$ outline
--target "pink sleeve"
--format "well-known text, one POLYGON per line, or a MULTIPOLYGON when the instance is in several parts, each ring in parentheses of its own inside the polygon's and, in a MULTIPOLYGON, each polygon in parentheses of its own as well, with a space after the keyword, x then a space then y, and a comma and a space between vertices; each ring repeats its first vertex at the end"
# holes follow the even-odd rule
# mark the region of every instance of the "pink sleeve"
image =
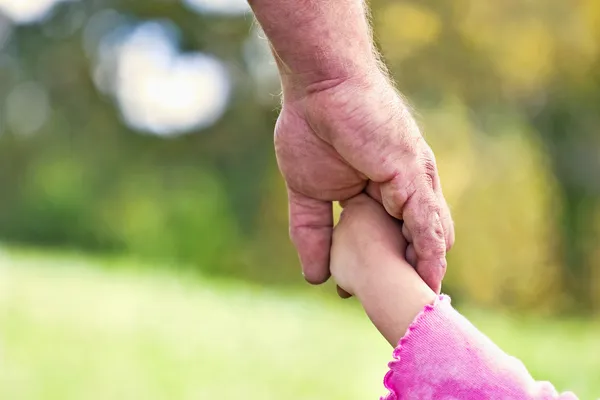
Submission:
POLYGON ((427 306, 412 324, 394 352, 394 360, 389 365, 390 370, 385 377, 384 384, 390 393, 381 400, 413 399, 418 400, 449 400, 453 399, 470 400, 497 399, 526 400, 577 400, 576 396, 571 393, 557 394, 552 385, 546 382, 536 382, 519 360, 506 354, 500 349, 486 336, 479 331, 465 318, 452 308, 449 297, 441 295, 433 306, 427 306))

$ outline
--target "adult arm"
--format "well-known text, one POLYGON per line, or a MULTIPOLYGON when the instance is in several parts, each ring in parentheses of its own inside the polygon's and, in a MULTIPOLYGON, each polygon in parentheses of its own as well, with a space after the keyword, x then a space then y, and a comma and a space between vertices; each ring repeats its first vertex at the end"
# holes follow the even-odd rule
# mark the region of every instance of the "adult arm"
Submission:
POLYGON ((369 188, 369 194, 380 201, 390 214, 405 221, 406 236, 410 243, 406 255, 414 261, 418 273, 438 293, 446 267, 445 253, 454 243, 454 232, 449 210, 443 196, 434 156, 404 102, 391 83, 374 48, 364 2, 360 0, 250 0, 250 4, 271 44, 281 76, 283 92, 283 107, 276 127, 275 144, 279 166, 288 186, 290 214, 290 234, 299 254, 305 276, 310 282, 321 283, 329 277, 329 254, 333 221, 331 202, 349 198, 369 188))
POLYGON ((256 16, 271 43, 281 76, 284 96, 301 96, 308 92, 321 91, 353 78, 360 77, 367 71, 377 71, 377 63, 364 3, 359 0, 299 0, 295 1, 279 0, 248 0, 256 16))

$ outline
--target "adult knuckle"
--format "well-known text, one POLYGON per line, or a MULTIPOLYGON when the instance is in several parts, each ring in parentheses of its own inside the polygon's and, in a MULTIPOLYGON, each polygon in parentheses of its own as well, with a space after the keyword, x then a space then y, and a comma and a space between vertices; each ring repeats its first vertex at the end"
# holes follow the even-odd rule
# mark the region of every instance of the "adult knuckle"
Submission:
POLYGON ((289 228, 289 237, 293 244, 297 246, 299 235, 300 237, 300 232, 301 228, 297 226, 293 225, 292 224, 289 228))
POLYGON ((296 247, 299 247, 306 238, 307 237, 307 233, 314 229, 318 228, 317 226, 309 223, 302 222, 300 223, 296 222, 289 225, 289 236, 291 240, 296 247))
POLYGON ((441 224, 436 224, 432 229, 432 236, 435 238, 436 242, 441 243, 445 246, 446 244, 445 233, 443 228, 441 224))
POLYGON ((435 182, 438 174, 437 162, 434 154, 430 147, 426 143, 422 148, 418 156, 418 164, 423 175, 426 176, 428 181, 435 182))
POLYGON ((423 155, 420 159, 419 162, 421 169, 423 173, 433 178, 437 176, 438 173, 436 159, 427 155, 423 155))
POLYGON ((423 192, 426 192, 432 189, 434 185, 435 179, 435 175, 430 172, 421 172, 420 175, 420 183, 422 184, 419 189, 423 192))
POLYGON ((436 240, 440 238, 433 238, 426 246, 421 249, 421 256, 427 259, 438 259, 445 258, 446 252, 446 248, 444 240, 436 240))
POLYGON ((446 243, 445 234, 443 228, 437 224, 433 224, 432 226, 430 222, 425 222, 427 223, 417 224, 414 230, 413 235, 415 236, 415 240, 421 239, 422 245, 427 248, 440 247, 446 248, 445 243, 446 243))
MULTIPOLYGON (((427 188, 421 188, 421 198, 419 202, 419 206, 420 206, 424 214, 430 218, 431 220, 431 216, 437 215, 439 219, 441 216, 441 207, 437 198, 433 194, 430 188, 426 187, 427 188)), ((429 223, 432 221, 428 221, 429 223)))
POLYGON ((429 175, 429 176, 433 177, 437 176, 437 165, 435 159, 427 157, 423 157, 420 163, 425 174, 429 175))
POLYGON ((416 205, 420 208, 419 215, 419 219, 415 223, 415 234, 418 236, 430 238, 437 241, 445 241, 445 233, 443 225, 440 219, 441 215, 440 211, 441 207, 435 198, 430 196, 421 199, 416 205))

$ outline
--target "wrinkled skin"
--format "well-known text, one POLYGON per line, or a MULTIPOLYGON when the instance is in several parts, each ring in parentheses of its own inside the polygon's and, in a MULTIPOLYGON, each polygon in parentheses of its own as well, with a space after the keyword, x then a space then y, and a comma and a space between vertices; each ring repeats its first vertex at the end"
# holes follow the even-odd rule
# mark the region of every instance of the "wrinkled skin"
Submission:
POLYGON ((402 99, 383 74, 375 74, 356 79, 327 82, 314 85, 299 93, 284 93, 283 107, 275 129, 275 146, 278 163, 288 188, 291 238, 298 251, 305 279, 318 285, 329 278, 329 256, 333 226, 332 201, 344 201, 364 191, 383 204, 389 214, 404 221, 403 233, 408 242, 407 258, 427 284, 438 293, 446 268, 446 251, 454 244, 454 229, 449 210, 443 196, 434 156, 402 99))

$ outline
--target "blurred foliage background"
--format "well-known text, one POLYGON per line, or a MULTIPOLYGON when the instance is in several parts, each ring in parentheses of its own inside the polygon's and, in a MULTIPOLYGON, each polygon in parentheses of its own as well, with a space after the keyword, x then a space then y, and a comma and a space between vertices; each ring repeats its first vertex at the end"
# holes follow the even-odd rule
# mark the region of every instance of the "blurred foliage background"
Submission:
MULTIPOLYGON (((0 40, 0 125, 0 238, 7 242, 99 252, 128 253, 153 259, 167 260, 212 274, 223 274, 273 283, 299 282, 296 257, 287 239, 286 204, 271 145, 273 124, 277 114, 279 86, 276 71, 265 41, 243 0, 133 1, 6 1, 1 1, 0 40)), ((376 39, 398 85, 418 111, 419 120, 438 157, 443 183, 456 220, 458 244, 452 251, 446 289, 458 299, 491 305, 562 311, 576 307, 600 308, 600 254, 596 245, 600 238, 600 4, 593 0, 566 2, 506 1, 499 4, 465 0, 450 2, 371 1, 376 39)))
MULTIPOLYGON (((267 45, 244 0, 0 0, 0 240, 10 248, 65 250, 100 256, 127 256, 149 267, 165 264, 182 272, 193 271, 276 287, 301 285, 299 265, 287 235, 287 203, 272 149, 272 131, 279 105, 279 79, 267 45)), ((420 1, 370 0, 375 38, 400 90, 408 97, 437 156, 445 191, 456 222, 457 244, 450 254, 445 290, 460 304, 547 314, 598 313, 600 305, 600 2, 593 0, 420 1)))

